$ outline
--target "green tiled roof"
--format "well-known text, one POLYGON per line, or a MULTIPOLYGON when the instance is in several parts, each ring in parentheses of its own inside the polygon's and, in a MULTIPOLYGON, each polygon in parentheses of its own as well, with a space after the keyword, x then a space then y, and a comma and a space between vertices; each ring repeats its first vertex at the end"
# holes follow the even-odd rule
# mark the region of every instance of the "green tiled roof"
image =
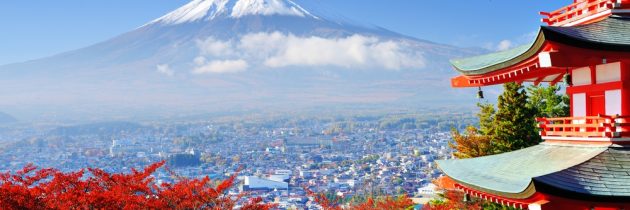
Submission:
POLYGON ((466 72, 472 72, 492 66, 496 64, 508 61, 515 58, 524 53, 532 47, 532 44, 527 44, 509 50, 488 54, 472 57, 454 60, 451 61, 451 64, 461 71, 466 72))
POLYGON ((630 200, 630 148, 616 148, 612 147, 600 154, 590 160, 562 171, 539 177, 534 178, 536 182, 540 182, 551 186, 555 188, 565 190, 560 194, 567 195, 566 191, 586 195, 589 197, 597 196, 604 197, 621 197, 626 201, 630 200))
POLYGON ((544 26, 543 29, 552 31, 580 40, 588 41, 596 43, 614 45, 630 45, 630 19, 621 17, 611 17, 604 20, 590 24, 571 27, 558 27, 544 26))
POLYGON ((539 145, 512 152, 496 155, 477 158, 456 160, 447 160, 437 161, 438 165, 447 176, 471 188, 510 198, 521 199, 527 198, 535 192, 533 184, 533 178, 555 173, 580 164, 585 162, 600 154, 608 149, 607 147, 592 147, 578 146, 558 145, 546 144, 544 143, 539 145))
POLYGON ((536 39, 530 44, 521 46, 505 51, 467 58, 452 60, 451 64, 464 75, 478 75, 503 69, 511 66, 537 55, 544 43, 548 40, 567 44, 578 47, 602 50, 625 51, 630 51, 630 19, 621 17, 616 17, 612 16, 601 21, 585 25, 569 27, 562 27, 542 26, 536 39))
POLYGON ((464 75, 479 75, 509 67, 538 54, 545 41, 544 33, 539 32, 537 38, 530 44, 524 45, 508 50, 484 55, 467 58, 451 60, 451 64, 464 75))

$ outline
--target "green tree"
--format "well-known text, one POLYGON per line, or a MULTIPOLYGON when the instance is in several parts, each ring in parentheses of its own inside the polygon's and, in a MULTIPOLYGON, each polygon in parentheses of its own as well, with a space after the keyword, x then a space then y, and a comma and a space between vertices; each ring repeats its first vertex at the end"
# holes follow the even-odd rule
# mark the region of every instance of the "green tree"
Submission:
POLYGON ((558 86, 535 86, 531 85, 526 89, 529 97, 528 102, 528 107, 535 111, 535 116, 540 117, 562 117, 569 116, 570 109, 569 104, 569 98, 567 95, 557 93, 562 89, 558 86))
POLYGON ((494 134, 495 121, 495 117, 496 111, 494 105, 489 103, 479 103, 476 105, 480 108, 480 112, 477 115, 479 119, 479 128, 478 133, 482 135, 486 135, 491 136, 494 134))
POLYGON ((494 127, 495 123, 494 118, 496 111, 493 104, 487 103, 478 103, 477 106, 481 109, 477 115, 479 119, 479 129, 471 125, 467 127, 463 133, 453 127, 451 131, 452 136, 452 140, 448 145, 455 150, 454 155, 458 158, 471 158, 495 154, 496 152, 492 143, 492 141, 494 134, 494 127))
POLYGON ((456 129, 452 130, 453 141, 448 143, 451 148, 455 149, 454 156, 461 159, 479 157, 494 154, 493 144, 492 146, 491 136, 479 134, 479 130, 473 126, 469 126, 463 134, 456 129))
POLYGON ((521 84, 513 83, 506 83, 504 86, 504 92, 498 97, 497 111, 494 117, 494 131, 492 139, 495 147, 496 153, 500 153, 512 151, 524 148, 538 144, 542 140, 537 132, 535 117, 536 111, 533 107, 528 106, 528 97, 526 92, 521 84))

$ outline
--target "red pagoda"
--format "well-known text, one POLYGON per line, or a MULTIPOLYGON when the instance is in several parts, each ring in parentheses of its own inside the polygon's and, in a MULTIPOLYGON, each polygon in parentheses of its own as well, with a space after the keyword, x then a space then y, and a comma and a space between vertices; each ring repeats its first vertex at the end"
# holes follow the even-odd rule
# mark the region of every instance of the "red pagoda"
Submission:
POLYGON ((510 82, 531 82, 537 85, 543 82, 554 83, 567 82, 566 92, 570 98, 571 117, 537 119, 541 130, 540 134, 544 142, 535 146, 512 152, 479 158, 438 161, 438 165, 457 188, 464 191, 467 195, 522 209, 630 209, 630 0, 576 0, 570 5, 553 12, 541 12, 547 25, 541 27, 536 38, 531 44, 501 52, 452 61, 452 66, 462 74, 452 79, 452 87, 478 87, 495 85, 510 82))

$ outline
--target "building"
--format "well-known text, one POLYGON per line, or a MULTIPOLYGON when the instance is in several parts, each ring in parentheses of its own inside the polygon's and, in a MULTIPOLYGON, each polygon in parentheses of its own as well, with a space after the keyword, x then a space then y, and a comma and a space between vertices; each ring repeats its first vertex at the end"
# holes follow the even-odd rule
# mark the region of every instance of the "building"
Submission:
POLYGON ((280 182, 286 182, 286 183, 290 182, 291 174, 292 176, 292 171, 288 170, 275 170, 274 174, 269 175, 268 178, 270 180, 280 182))
POLYGON ((464 191, 467 195, 522 209, 630 209, 630 0, 576 0, 571 4, 554 12, 540 13, 546 17, 542 20, 548 25, 541 27, 536 38, 532 44, 501 52, 453 61, 453 66, 462 74, 451 81, 453 87, 480 87, 512 82, 531 82, 537 85, 543 82, 554 84, 564 81, 569 86, 565 89, 571 100, 571 116, 563 118, 547 118, 537 119, 540 125, 543 143, 529 148, 497 155, 470 159, 437 161, 439 167, 453 183, 454 187, 464 191))
POLYGON ((423 197, 430 197, 432 198, 436 196, 438 192, 436 189, 437 189, 437 186, 435 184, 431 183, 426 186, 417 189, 417 194, 423 197))
POLYGON ((109 149, 109 153, 110 157, 120 157, 128 154, 129 153, 133 152, 135 148, 134 147, 133 145, 129 140, 125 139, 120 139, 118 140, 114 139, 109 149))
POLYGON ((288 190, 288 184, 287 182, 275 181, 276 180, 267 179, 255 176, 247 176, 243 177, 239 177, 240 180, 243 180, 242 191, 267 191, 284 190, 288 190))
POLYGON ((167 163, 169 166, 177 168, 178 167, 186 167, 197 166, 201 165, 201 155, 198 153, 192 148, 188 148, 184 153, 173 154, 169 155, 167 159, 167 163))

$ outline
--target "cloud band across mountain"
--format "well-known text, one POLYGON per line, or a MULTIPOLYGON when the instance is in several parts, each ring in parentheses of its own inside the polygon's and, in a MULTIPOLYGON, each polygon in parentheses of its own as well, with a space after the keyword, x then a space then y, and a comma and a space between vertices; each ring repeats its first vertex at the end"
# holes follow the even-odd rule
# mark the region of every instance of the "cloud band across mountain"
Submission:
POLYGON ((246 61, 241 59, 231 60, 221 60, 205 61, 205 59, 199 57, 196 61, 197 67, 192 72, 196 74, 215 73, 234 73, 243 71, 247 69, 249 65, 246 61))
POLYGON ((359 35, 354 35, 341 38, 328 38, 315 36, 303 37, 277 32, 270 33, 254 33, 245 35, 235 39, 225 41, 210 37, 196 42, 200 52, 194 62, 196 66, 192 73, 231 73, 254 69, 294 67, 334 67, 350 69, 378 69, 393 70, 416 69, 425 67, 426 62, 421 52, 415 51, 404 43, 390 40, 384 40, 374 37, 359 35))

